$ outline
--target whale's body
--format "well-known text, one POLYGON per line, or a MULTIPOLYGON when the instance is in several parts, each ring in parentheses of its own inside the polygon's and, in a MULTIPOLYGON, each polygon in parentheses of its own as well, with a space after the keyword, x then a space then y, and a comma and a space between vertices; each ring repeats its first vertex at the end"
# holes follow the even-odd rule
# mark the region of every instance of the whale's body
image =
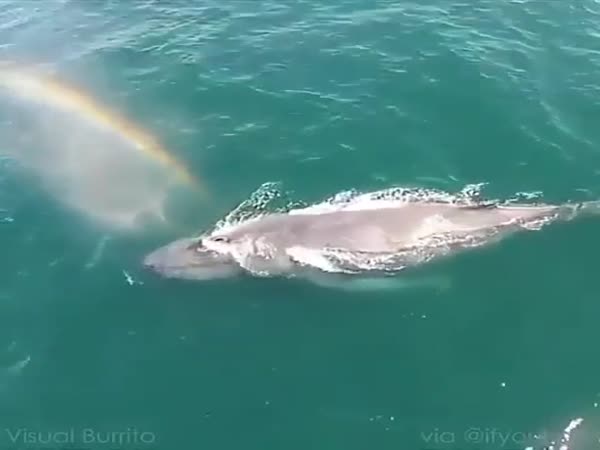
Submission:
POLYGON ((407 267, 414 266, 459 250, 488 244, 518 230, 538 228, 557 219, 568 220, 585 211, 599 211, 600 207, 594 202, 571 205, 516 205, 478 204, 472 205, 414 201, 390 203, 384 206, 365 209, 343 209, 318 213, 298 211, 267 215, 197 237, 180 239, 154 251, 145 258, 144 265, 167 277, 202 280, 248 273, 257 276, 291 276, 314 271, 360 275, 376 274, 393 274, 407 267))

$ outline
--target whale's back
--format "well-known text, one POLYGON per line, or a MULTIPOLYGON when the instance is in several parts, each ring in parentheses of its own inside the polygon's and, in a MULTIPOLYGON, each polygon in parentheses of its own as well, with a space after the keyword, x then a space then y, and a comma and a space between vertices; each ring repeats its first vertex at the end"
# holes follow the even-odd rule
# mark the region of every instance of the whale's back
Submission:
POLYGON ((395 252, 414 245, 422 239, 437 235, 447 235, 484 234, 489 231, 515 224, 526 222, 551 215, 557 208, 553 206, 493 207, 481 206, 459 206, 451 204, 421 203, 408 203, 401 206, 366 210, 343 210, 317 214, 285 214, 269 216, 233 231, 230 235, 233 239, 246 237, 263 239, 278 248, 301 247, 312 249, 335 248, 351 251, 368 252, 395 252))

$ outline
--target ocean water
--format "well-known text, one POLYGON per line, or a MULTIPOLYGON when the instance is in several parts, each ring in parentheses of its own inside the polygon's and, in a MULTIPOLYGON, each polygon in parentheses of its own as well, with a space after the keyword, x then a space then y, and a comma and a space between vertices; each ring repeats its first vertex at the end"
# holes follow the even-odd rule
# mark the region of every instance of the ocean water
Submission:
MULTIPOLYGON (((284 279, 241 279, 204 283, 164 280, 140 268, 141 257, 166 242, 211 226, 265 183, 278 182, 291 199, 311 204, 345 190, 373 191, 399 185, 456 192, 470 184, 485 183, 485 194, 498 199, 536 191, 546 203, 600 199, 600 3, 596 1, 376 1, 164 1, 7 0, 0 2, 0 58, 50 69, 152 132, 207 187, 203 197, 184 196, 172 204, 171 227, 127 234, 104 228, 66 207, 17 170, 9 157, 1 160, 0 184, 0 448, 173 449, 498 449, 553 448, 592 449, 600 447, 600 387, 598 273, 599 219, 588 218, 513 237, 501 243, 429 264, 407 274, 403 285, 394 290, 336 290, 284 279)), ((55 130, 67 140, 72 129, 55 130)))

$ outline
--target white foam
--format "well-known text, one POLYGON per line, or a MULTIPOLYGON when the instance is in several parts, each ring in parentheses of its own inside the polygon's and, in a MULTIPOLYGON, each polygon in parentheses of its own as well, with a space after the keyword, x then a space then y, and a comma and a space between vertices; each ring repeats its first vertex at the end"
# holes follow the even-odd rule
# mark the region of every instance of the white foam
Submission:
POLYGON ((30 355, 27 355, 24 359, 17 362, 12 365, 6 369, 8 373, 13 374, 18 374, 28 365, 31 360, 31 359, 30 355))
POLYGON ((408 201, 398 200, 373 200, 367 199, 363 202, 359 200, 343 205, 329 203, 325 203, 304 208, 290 211, 289 214, 294 215, 317 215, 331 212, 342 211, 356 211, 389 208, 398 208, 406 205, 408 201))
POLYGON ((355 211, 388 208, 399 208, 411 202, 421 201, 428 202, 473 204, 481 189, 484 184, 468 184, 459 193, 453 194, 433 189, 396 187, 372 192, 360 193, 354 190, 344 191, 320 203, 303 208, 289 211, 290 214, 321 214, 336 211, 355 211))
MULTIPOLYGON (((560 440, 560 444, 559 450, 569 450, 569 442, 571 438, 571 433, 583 422, 583 418, 577 418, 570 421, 569 425, 564 429, 562 436, 560 440)), ((546 447, 550 450, 555 450, 555 446, 556 442, 552 441, 549 446, 546 447)))

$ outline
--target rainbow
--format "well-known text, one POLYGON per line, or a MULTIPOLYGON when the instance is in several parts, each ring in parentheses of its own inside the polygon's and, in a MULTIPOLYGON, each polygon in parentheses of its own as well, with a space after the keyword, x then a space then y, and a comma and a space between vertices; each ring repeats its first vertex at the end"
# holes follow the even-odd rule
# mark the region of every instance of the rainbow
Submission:
POLYGON ((53 105, 71 111, 96 123, 104 126, 117 133, 140 150, 165 166, 173 168, 180 179, 187 184, 197 187, 199 183, 189 172, 184 165, 173 157, 154 137, 117 113, 99 104, 90 96, 49 76, 40 76, 31 74, 30 71, 20 70, 9 64, 0 65, 0 86, 23 98, 35 101, 46 101, 53 105))

